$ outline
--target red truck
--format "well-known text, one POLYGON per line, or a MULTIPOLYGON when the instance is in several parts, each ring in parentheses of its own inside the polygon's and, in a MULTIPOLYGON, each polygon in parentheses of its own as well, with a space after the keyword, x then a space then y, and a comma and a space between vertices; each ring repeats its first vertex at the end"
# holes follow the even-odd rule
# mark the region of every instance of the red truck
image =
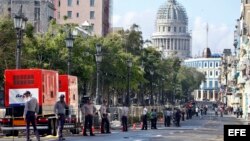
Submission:
MULTIPOLYGON (((5 117, 0 120, 1 128, 2 132, 6 135, 13 135, 17 136, 20 130, 26 130, 25 124, 26 125, 25 121, 23 117, 24 106, 23 93, 27 90, 31 92, 32 96, 33 97, 37 98, 39 105, 39 112, 37 118, 37 127, 40 134, 56 135, 57 131, 56 125, 57 127, 56 117, 54 113, 54 107, 55 103, 58 99, 59 91, 59 77, 58 72, 53 70, 37 69, 17 69, 13 70, 5 70, 4 77, 5 77, 4 84, 5 84, 4 91, 5 106, 6 110, 5 117)), ((75 129, 76 123, 76 117, 67 117, 66 119, 65 128, 71 129, 75 129)), ((75 96, 79 95, 75 92, 75 96)), ((64 84, 63 80, 60 82, 64 84)), ((66 98, 66 101, 70 100, 66 98)))

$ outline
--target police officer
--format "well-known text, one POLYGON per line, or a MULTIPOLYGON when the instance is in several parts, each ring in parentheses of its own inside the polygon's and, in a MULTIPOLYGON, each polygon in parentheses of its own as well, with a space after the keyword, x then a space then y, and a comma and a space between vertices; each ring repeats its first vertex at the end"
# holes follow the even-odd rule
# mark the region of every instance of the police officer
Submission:
POLYGON ((84 104, 81 108, 82 113, 85 117, 84 130, 83 136, 88 136, 87 132, 86 134, 87 128, 88 128, 90 132, 90 136, 95 136, 95 133, 94 135, 92 130, 93 118, 93 114, 95 113, 96 109, 92 102, 91 103, 90 99, 87 99, 87 103, 84 104))
POLYGON ((110 130, 110 124, 108 119, 107 108, 107 101, 105 100, 103 100, 103 103, 100 108, 100 113, 102 118, 101 125, 101 133, 105 133, 104 130, 105 126, 106 128, 106 133, 111 133, 110 130), (106 126, 103 125, 106 124, 106 126))
POLYGON ((66 108, 67 110, 68 108, 68 107, 64 100, 65 95, 64 97, 63 93, 61 96, 60 94, 60 100, 56 102, 55 106, 54 107, 54 112, 58 120, 57 119, 58 130, 59 136, 58 137, 59 141, 66 140, 63 138, 62 131, 64 127, 65 119, 66 108))
POLYGON ((128 131, 127 127, 128 115, 129 110, 127 106, 124 105, 121 110, 122 122, 123 130, 124 132, 128 131))
POLYGON ((30 132, 30 122, 32 125, 34 130, 35 136, 36 134, 37 141, 40 141, 40 139, 38 131, 36 125, 36 115, 39 111, 39 106, 36 98, 32 97, 31 98, 31 94, 30 91, 26 91, 23 95, 24 96, 25 104, 24 113, 23 115, 26 121, 26 139, 27 141, 31 141, 30 136, 29 138, 30 132))
POLYGON ((143 107, 142 119, 143 123, 141 131, 142 130, 147 130, 147 115, 148 111, 146 107, 144 105, 143 107))

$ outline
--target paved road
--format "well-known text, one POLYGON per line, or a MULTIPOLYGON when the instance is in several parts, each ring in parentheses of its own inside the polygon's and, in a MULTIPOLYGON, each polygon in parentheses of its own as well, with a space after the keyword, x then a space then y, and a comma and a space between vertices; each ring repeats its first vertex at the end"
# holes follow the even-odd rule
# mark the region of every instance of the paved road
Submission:
MULTIPOLYGON (((131 129, 125 133, 118 130, 113 130, 111 134, 97 134, 93 137, 87 136, 89 137, 84 137, 80 135, 68 135, 66 138, 67 141, 90 141, 88 140, 95 141, 167 141, 165 140, 172 141, 223 141, 223 124, 243 124, 241 121, 230 115, 226 115, 223 117, 215 117, 211 111, 209 114, 201 118, 199 117, 193 117, 193 119, 181 122, 181 127, 167 127, 159 126, 157 130, 151 130, 143 131, 138 128, 136 129, 131 129)), ((0 141, 24 141, 24 137, 1 137, 0 141)), ((56 141, 56 138, 52 136, 41 137, 41 141, 56 141)), ((35 138, 32 139, 35 140, 35 138)))

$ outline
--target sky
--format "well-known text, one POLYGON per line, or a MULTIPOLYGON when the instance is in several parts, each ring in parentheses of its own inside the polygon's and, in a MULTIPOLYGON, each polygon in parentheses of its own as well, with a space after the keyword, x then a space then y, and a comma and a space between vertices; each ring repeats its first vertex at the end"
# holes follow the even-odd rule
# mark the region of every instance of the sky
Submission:
MULTIPOLYGON (((192 56, 201 56, 203 49, 207 46, 206 39, 207 37, 206 32, 206 28, 207 24, 209 25, 208 42, 208 47, 211 49, 212 53, 222 53, 224 48, 229 48, 233 49, 234 32, 236 23, 236 21, 240 16, 241 0, 176 0, 180 3, 185 7, 189 21, 189 30, 192 35, 192 56)), ((117 27, 123 27, 124 29, 128 28, 134 23, 140 26, 140 30, 142 31, 144 40, 151 39, 151 35, 154 33, 155 27, 156 14, 158 9, 166 0, 113 0, 113 7, 112 26, 117 27)))

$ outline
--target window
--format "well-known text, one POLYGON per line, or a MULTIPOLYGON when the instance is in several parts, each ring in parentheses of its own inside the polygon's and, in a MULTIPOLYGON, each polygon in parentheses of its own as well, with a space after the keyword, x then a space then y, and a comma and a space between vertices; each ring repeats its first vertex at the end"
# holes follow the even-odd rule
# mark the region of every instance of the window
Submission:
POLYGON ((207 67, 207 63, 204 63, 204 67, 207 67))
POLYGON ((183 31, 185 34, 186 32, 186 28, 184 26, 183 31))
POLYGON ((210 65, 211 68, 213 66, 211 62, 210 65))
POLYGON ((181 27, 179 27, 179 32, 181 32, 181 27))
POLYGON ((165 26, 163 26, 163 32, 165 32, 165 26))
POLYGON ((174 32, 176 32, 176 27, 174 27, 174 32))
POLYGON ((90 0, 90 6, 93 7, 95 3, 95 0, 90 0))
POLYGON ((172 31, 171 30, 171 27, 168 27, 168 32, 172 31))
POLYGON ((79 5, 79 0, 77 0, 77 5, 79 5))
POLYGON ((207 88, 207 83, 208 82, 204 81, 204 88, 207 88))
POLYGON ((57 15, 58 19, 60 19, 60 13, 59 11, 57 15))
POLYGON ((169 51, 170 47, 170 39, 167 39, 167 48, 169 51))
POLYGON ((215 66, 218 67, 218 62, 216 62, 215 66))
POLYGON ((34 15, 34 20, 40 20, 40 8, 35 8, 34 15))
POLYGON ((212 81, 209 81, 209 88, 212 88, 213 86, 213 85, 212 81))
POLYGON ((58 2, 58 7, 60 7, 60 3, 61 5, 60 0, 58 2))
POLYGON ((72 11, 67 11, 67 16, 68 18, 72 18, 72 11))
POLYGON ((68 0, 68 6, 72 6, 72 0, 68 0))
POLYGON ((95 17, 95 12, 94 11, 90 11, 90 19, 94 19, 95 17))
POLYGON ((215 81, 215 88, 218 88, 218 81, 215 81))
POLYGON ((36 6, 40 6, 40 1, 35 1, 34 4, 36 6))
POLYGON ((213 74, 212 70, 211 72, 210 70, 210 76, 214 75, 213 74))
POLYGON ((76 17, 79 17, 79 13, 78 14, 77 12, 76 17))
POLYGON ((207 76, 207 72, 206 71, 204 72, 205 78, 207 76))

